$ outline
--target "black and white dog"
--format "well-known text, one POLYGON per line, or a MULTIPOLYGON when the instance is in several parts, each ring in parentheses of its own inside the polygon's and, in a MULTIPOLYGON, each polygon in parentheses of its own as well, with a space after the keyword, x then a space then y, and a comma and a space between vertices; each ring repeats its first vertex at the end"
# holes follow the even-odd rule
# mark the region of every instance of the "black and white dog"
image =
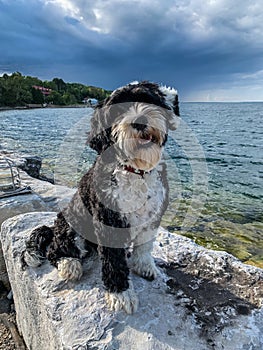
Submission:
POLYGON ((106 291, 106 301, 110 309, 115 310, 123 309, 128 313, 134 313, 138 306, 138 300, 129 277, 129 265, 134 272, 151 281, 158 275, 158 270, 151 255, 154 240, 163 214, 168 205, 168 187, 165 164, 161 162, 162 151, 167 139, 168 129, 176 130, 179 113, 178 98, 176 90, 145 81, 129 84, 116 90, 102 103, 96 107, 91 122, 91 129, 88 141, 90 147, 98 152, 98 156, 92 168, 82 177, 76 193, 68 206, 58 214, 53 227, 42 226, 34 230, 26 244, 26 249, 23 255, 23 262, 30 266, 39 266, 45 257, 57 268, 60 276, 67 281, 81 279, 83 258, 91 256, 94 250, 98 251, 102 264, 102 278, 106 291))

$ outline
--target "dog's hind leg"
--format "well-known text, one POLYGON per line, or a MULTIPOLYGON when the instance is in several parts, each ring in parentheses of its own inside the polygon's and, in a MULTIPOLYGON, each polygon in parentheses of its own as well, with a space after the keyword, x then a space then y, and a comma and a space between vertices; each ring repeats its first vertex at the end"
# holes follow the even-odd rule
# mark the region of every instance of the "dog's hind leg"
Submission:
POLYGON ((129 279, 129 269, 127 265, 126 256, 126 250, 123 248, 113 248, 101 246, 99 248, 99 252, 102 262, 102 278, 104 285, 106 289, 105 299, 108 306, 111 310, 117 311, 121 309, 125 311, 129 314, 133 313, 137 310, 138 306, 138 299, 136 294, 133 288, 133 284, 129 279))
POLYGON ((57 267, 60 277, 66 280, 77 280, 81 278, 83 272, 82 269, 82 260, 86 255, 93 255, 94 249, 91 245, 87 245, 85 239, 81 238, 76 232, 69 224, 66 220, 62 213, 59 213, 55 221, 54 230, 54 236, 52 241, 49 247, 47 257, 51 264, 57 267))
POLYGON ((54 233, 52 227, 42 226, 33 230, 29 238, 26 242, 26 248, 23 252, 21 258, 23 269, 26 265, 34 267, 40 266, 46 258, 47 249, 53 238, 54 233))

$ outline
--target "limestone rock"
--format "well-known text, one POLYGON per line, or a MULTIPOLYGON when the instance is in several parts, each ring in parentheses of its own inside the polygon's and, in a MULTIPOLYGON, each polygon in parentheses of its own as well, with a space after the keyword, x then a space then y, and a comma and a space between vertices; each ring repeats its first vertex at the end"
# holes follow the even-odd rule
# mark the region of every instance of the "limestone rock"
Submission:
POLYGON ((72 197, 75 192, 75 189, 71 189, 65 186, 58 185, 54 185, 47 181, 42 181, 40 176, 41 158, 36 156, 28 155, 22 155, 12 152, 0 151, 0 156, 7 157, 13 160, 13 161, 20 170, 19 172, 21 180, 22 187, 29 187, 32 191, 30 193, 8 197, 0 198, 0 224, 9 217, 23 213, 34 211, 58 211, 66 205, 72 197))
POLYGON ((160 267, 160 274, 155 281, 150 282, 132 274, 131 276, 140 301, 139 310, 133 315, 128 315, 123 312, 112 313, 105 306, 103 288, 100 277, 100 261, 96 258, 91 268, 89 262, 85 263, 83 277, 78 283, 66 282, 59 279, 56 269, 46 262, 39 268, 29 268, 23 271, 21 267, 20 256, 25 246, 25 240, 33 229, 39 225, 52 225, 56 213, 30 213, 11 218, 2 225, 1 237, 7 267, 13 292, 17 315, 17 322, 28 348, 32 350, 67 350, 71 349, 122 350, 191 350, 195 349, 206 350, 214 349, 235 350, 261 350, 263 346, 263 310, 261 304, 263 270, 243 264, 229 254, 211 251, 198 246, 188 239, 160 230, 158 239, 154 249, 155 258, 160 267))
POLYGON ((40 157, 34 155, 30 155, 24 154, 22 155, 15 152, 11 152, 2 150, 0 152, 0 156, 3 157, 7 157, 13 160, 17 167, 24 171, 30 176, 35 178, 39 178, 40 176, 40 172, 42 164, 42 161, 40 157))
MULTIPOLYGON (((33 178, 25 172, 20 170, 20 175, 23 187, 29 187, 32 191, 25 194, 12 196, 8 197, 0 198, 0 225, 7 219, 23 213, 41 211, 59 211, 69 202, 76 190, 65 187, 67 186, 54 185, 48 182, 33 178)), ((0 243, 0 279, 8 289, 9 285, 2 250, 0 243)))
POLYGON ((38 179, 40 176, 40 170, 42 165, 42 161, 40 157, 31 155, 25 155, 23 158, 23 160, 19 166, 23 171, 24 171, 30 176, 38 179))
POLYGON ((12 151, 0 150, 0 157, 6 157, 12 160, 18 168, 25 172, 30 176, 34 178, 49 182, 53 184, 54 184, 54 180, 53 176, 51 177, 50 178, 42 174, 41 169, 42 165, 42 161, 41 157, 35 155, 25 154, 20 154, 12 151))

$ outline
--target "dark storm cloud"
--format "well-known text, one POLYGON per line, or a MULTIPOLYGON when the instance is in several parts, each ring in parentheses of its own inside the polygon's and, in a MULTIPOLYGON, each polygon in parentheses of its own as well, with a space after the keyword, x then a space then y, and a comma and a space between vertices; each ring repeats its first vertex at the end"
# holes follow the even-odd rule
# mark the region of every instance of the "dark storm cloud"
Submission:
POLYGON ((176 86, 185 97, 201 90, 231 89, 238 84, 233 79, 239 80, 244 93, 245 87, 255 83, 263 77, 260 73, 262 69, 263 19, 260 2, 249 0, 245 2, 220 0, 162 0, 113 0, 109 1, 101 0, 88 1, 80 0, 21 0, 15 1, 0 0, 0 72, 18 70, 25 74, 33 74, 48 79, 58 76, 68 80, 103 86, 110 89, 136 79, 148 79, 176 86))

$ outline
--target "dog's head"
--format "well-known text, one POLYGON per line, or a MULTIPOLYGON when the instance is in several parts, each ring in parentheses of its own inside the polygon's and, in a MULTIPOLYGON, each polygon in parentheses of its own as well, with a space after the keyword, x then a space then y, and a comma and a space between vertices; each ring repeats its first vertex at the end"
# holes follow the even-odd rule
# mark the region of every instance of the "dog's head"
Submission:
POLYGON ((91 122, 91 131, 89 137, 89 145, 100 154, 111 147, 117 156, 120 163, 141 170, 148 171, 155 167, 158 163, 161 157, 162 149, 167 139, 168 129, 175 130, 178 123, 179 109, 178 96, 176 90, 148 82, 134 82, 116 90, 102 103, 95 110, 91 122))

